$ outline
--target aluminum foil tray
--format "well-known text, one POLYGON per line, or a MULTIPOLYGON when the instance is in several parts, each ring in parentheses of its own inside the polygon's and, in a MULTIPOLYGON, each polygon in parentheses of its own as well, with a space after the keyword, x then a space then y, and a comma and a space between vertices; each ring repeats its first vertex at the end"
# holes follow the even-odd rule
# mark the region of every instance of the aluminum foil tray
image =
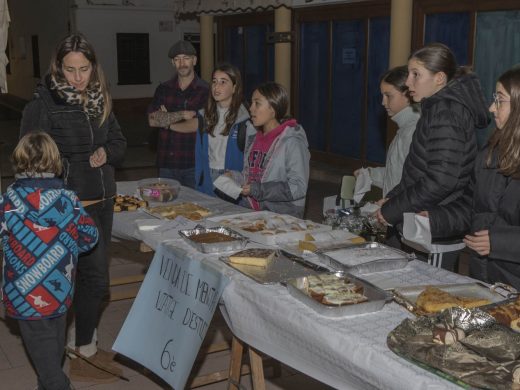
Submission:
POLYGON ((220 257, 221 261, 245 275, 262 284, 276 284, 292 278, 315 274, 327 270, 319 265, 316 265, 300 257, 284 251, 277 251, 275 258, 270 263, 266 268, 262 267, 231 263, 227 256, 220 257))
MULTIPOLYGON (((453 295, 474 298, 488 299, 493 304, 504 301, 508 298, 500 294, 495 290, 480 282, 473 282, 469 283, 436 285, 431 285, 453 295)), ((424 291, 427 286, 423 285, 424 286, 414 286, 398 287, 393 290, 395 300, 400 304, 404 306, 413 313, 421 315, 427 313, 422 313, 416 306, 417 299, 420 293, 424 291)))
POLYGON ((342 270, 350 273, 363 274, 393 270, 404 268, 408 263, 408 261, 414 259, 415 255, 406 253, 402 251, 377 242, 370 242, 368 243, 351 245, 347 247, 331 251, 321 251, 317 252, 325 264, 336 270, 342 270))
POLYGON ((246 246, 248 239, 236 232, 228 228, 220 226, 218 227, 209 228, 198 226, 196 228, 187 230, 180 230, 179 235, 189 244, 199 251, 205 253, 216 253, 240 250, 246 246), (200 243, 193 240, 192 237, 205 233, 210 233, 212 232, 221 233, 234 239, 232 241, 228 241, 213 243, 200 243))
POLYGON ((517 389, 518 385, 513 383, 513 377, 519 374, 515 372, 520 366, 520 335, 514 333, 508 328, 496 323, 492 317, 478 309, 451 308, 431 317, 407 318, 388 334, 387 345, 393 352, 415 364, 452 382, 464 388, 506 390, 517 389), (465 332, 461 335, 457 332, 458 342, 444 344, 434 341, 433 332, 438 325, 445 327, 456 328, 465 332))
POLYGON ((287 280, 285 283, 290 294, 295 298, 304 304, 310 307, 321 315, 328 317, 340 317, 364 314, 378 311, 382 309, 385 303, 391 299, 391 295, 387 292, 362 279, 350 274, 340 271, 331 273, 339 278, 347 278, 352 282, 363 286, 363 293, 368 299, 367 301, 355 304, 351 304, 340 306, 329 306, 321 303, 311 297, 306 290, 307 282, 306 277, 295 278, 287 280))

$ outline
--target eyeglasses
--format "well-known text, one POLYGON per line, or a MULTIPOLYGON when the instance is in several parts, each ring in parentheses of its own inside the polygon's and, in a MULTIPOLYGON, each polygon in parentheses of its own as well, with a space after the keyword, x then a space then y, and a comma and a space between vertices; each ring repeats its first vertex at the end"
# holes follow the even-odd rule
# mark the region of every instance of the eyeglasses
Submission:
POLYGON ((501 99, 499 95, 497 93, 493 93, 493 103, 495 106, 497 110, 499 110, 501 104, 506 102, 510 102, 510 100, 501 99))

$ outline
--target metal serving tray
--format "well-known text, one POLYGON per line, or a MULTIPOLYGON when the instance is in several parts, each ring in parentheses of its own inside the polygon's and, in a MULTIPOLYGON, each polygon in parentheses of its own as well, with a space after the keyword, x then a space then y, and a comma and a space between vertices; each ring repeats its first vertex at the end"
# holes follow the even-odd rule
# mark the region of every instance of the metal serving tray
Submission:
POLYGON ((435 313, 423 313, 417 308, 416 304, 418 296, 429 286, 438 288, 453 295, 466 297, 470 298, 487 299, 491 302, 490 305, 507 300, 507 298, 496 291, 492 286, 488 286, 479 282, 472 282, 468 283, 454 284, 412 286, 398 287, 393 289, 394 299, 398 303, 406 307, 411 312, 418 314, 437 314, 435 313))
POLYGON ((330 250, 316 252, 320 257, 325 265, 337 270, 342 270, 350 273, 363 274, 386 271, 404 268, 408 263, 408 261, 415 258, 415 254, 408 254, 402 251, 377 242, 370 242, 368 243, 350 245, 340 249, 329 251, 330 250))
POLYGON ((205 253, 215 253, 240 250, 246 246, 248 239, 236 232, 228 228, 220 226, 209 228, 198 226, 196 228, 187 230, 180 230, 179 235, 189 244, 199 251, 205 253), (194 241, 191 237, 205 233, 212 233, 210 232, 221 233, 234 239, 233 241, 229 241, 213 243, 199 243, 194 241))
POLYGON ((306 260, 298 256, 294 255, 282 250, 278 250, 274 259, 270 262, 268 266, 264 268, 262 267, 230 263, 228 256, 219 257, 221 261, 245 275, 262 284, 276 284, 284 281, 288 279, 314 274, 321 272, 327 271, 327 269, 306 260))
POLYGON ((340 306, 331 306, 325 305, 312 298, 306 291, 307 282, 306 277, 295 278, 287 280, 285 283, 290 294, 299 301, 310 307, 318 313, 324 316, 331 317, 338 317, 358 315, 374 312, 381 310, 386 302, 391 300, 392 296, 387 292, 360 278, 348 273, 338 271, 330 274, 335 274, 338 278, 347 278, 352 282, 363 286, 363 293, 368 299, 367 301, 355 304, 351 304, 340 306))

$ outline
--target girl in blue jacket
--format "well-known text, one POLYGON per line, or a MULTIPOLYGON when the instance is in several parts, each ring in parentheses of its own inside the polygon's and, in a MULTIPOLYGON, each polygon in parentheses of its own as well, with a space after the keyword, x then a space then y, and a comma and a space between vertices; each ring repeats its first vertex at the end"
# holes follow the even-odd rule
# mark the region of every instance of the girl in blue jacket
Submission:
POLYGON ((195 184, 198 191, 215 196, 215 190, 213 183, 217 177, 229 170, 242 172, 243 164, 243 154, 246 132, 257 132, 249 121, 249 113, 242 103, 243 96, 241 75, 237 68, 229 64, 220 64, 214 71, 212 76, 211 93, 205 109, 199 112, 199 124, 197 134, 195 152, 195 184))

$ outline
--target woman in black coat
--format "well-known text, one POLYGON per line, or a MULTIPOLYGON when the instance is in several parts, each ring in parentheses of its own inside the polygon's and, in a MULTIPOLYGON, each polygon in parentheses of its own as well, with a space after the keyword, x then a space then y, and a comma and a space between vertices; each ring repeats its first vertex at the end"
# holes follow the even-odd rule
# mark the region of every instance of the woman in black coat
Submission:
MULTIPOLYGON (((410 56, 408 63, 409 74, 406 84, 413 99, 421 104, 421 117, 417 124, 410 150, 404 165, 401 181, 380 203, 384 204, 378 212, 379 221, 402 229, 403 213, 419 213, 428 217, 428 212, 438 206, 446 205, 460 198, 469 183, 477 150, 475 128, 485 128, 489 122, 486 104, 476 75, 468 72, 463 68, 458 68, 453 53, 445 45, 434 43, 419 49, 410 56)), ((462 236, 452 236, 440 242, 434 242, 437 246, 449 244, 449 253, 429 254, 428 262, 454 272, 458 253, 454 248, 462 249, 462 236)), ((450 219, 439 220, 434 216, 430 216, 430 226, 433 239, 443 236, 447 224, 451 223, 450 219)))
MULTIPOLYGON (((21 126, 21 136, 31 131, 42 130, 48 133, 58 145, 64 168, 63 178, 67 188, 75 191, 82 202, 86 205, 85 209, 94 220, 99 231, 98 245, 86 255, 80 256, 77 267, 76 288, 73 305, 75 318, 74 342, 71 346, 88 359, 109 367, 114 372, 122 371, 111 362, 112 355, 97 348, 97 329, 103 298, 107 295, 109 282, 108 264, 113 216, 113 198, 116 192, 115 165, 122 162, 126 148, 126 140, 112 111, 111 99, 103 73, 92 46, 82 35, 72 34, 59 43, 51 61, 49 72, 36 89, 33 100, 25 106, 21 126)), ((104 382, 116 378, 86 363, 81 359, 73 359, 71 366, 71 379, 104 382)))
POLYGON ((499 282, 508 283, 520 291, 520 67, 515 67, 505 72, 498 80, 493 102, 489 108, 494 117, 496 127, 484 149, 478 153, 469 193, 473 194, 471 202, 460 202, 429 213, 437 218, 452 218, 458 222, 450 227, 450 233, 457 233, 468 229, 471 233, 466 235, 464 241, 472 251, 469 267, 470 276, 492 283, 499 282))

